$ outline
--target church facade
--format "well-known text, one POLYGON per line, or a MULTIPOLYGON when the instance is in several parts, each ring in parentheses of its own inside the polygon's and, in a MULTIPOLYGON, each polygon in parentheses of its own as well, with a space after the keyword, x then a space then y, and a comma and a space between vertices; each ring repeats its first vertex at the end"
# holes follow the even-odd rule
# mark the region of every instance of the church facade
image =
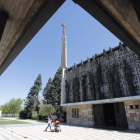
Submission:
MULTIPOLYGON (((123 129, 136 129, 140 130, 140 60, 137 55, 133 52, 126 46, 119 43, 119 46, 116 47, 107 51, 103 49, 103 53, 98 55, 93 55, 92 58, 87 58, 87 61, 82 61, 78 64, 74 64, 71 68, 66 68, 67 64, 64 66, 62 66, 63 72, 62 72, 61 95, 61 105, 66 107, 67 111, 67 123, 70 124, 82 125, 98 127, 103 127, 123 129)), ((63 38, 64 46, 62 42, 62 56, 64 55, 66 59, 66 55, 66 41, 64 37, 63 38)), ((65 36, 64 31, 62 36, 65 36)), ((65 27, 63 25, 63 32, 65 27)), ((62 59, 61 62, 62 65, 62 59)))

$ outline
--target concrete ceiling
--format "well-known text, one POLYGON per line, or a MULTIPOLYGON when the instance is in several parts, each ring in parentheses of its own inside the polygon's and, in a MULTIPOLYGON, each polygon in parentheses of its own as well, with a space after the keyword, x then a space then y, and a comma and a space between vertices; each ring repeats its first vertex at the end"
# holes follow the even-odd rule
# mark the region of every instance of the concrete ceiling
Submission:
POLYGON ((40 29, 49 19, 57 10, 64 2, 65 0, 17 0, 0 0, 0 11, 3 11, 9 14, 9 17, 6 23, 2 37, 0 43, 0 76, 4 71, 12 62, 22 50, 35 35, 40 29))
MULTIPOLYGON (((132 3, 128 0, 73 0, 75 3, 79 5, 92 16, 96 19, 109 30, 117 37, 126 45, 140 57, 140 23, 137 16, 138 14, 138 9, 137 11, 137 15, 132 3)), ((133 0, 136 2, 137 1, 139 5, 139 3, 138 0, 133 0)), ((139 11, 140 13, 140 8, 139 11)))
POLYGON ((0 0, 0 10, 4 11, 9 14, 9 17, 4 30, 1 41, 0 42, 0 66, 7 55, 10 51, 13 46, 23 31, 28 24, 31 19, 44 0, 37 0, 39 1, 31 0, 0 0))
POLYGON ((140 44, 140 23, 138 19, 137 15, 132 3, 131 4, 130 0, 99 0, 108 11, 112 14, 125 29, 138 44, 140 44))
MULTIPOLYGON (((0 0, 0 11, 3 11, 9 14, 9 17, 6 23, 2 37, 0 43, 0 76, 5 70, 12 62, 29 42, 35 35, 40 29, 50 18, 65 1, 66 0, 0 0)), ((140 57, 140 23, 138 19, 139 11, 136 1, 132 4, 132 0, 74 0, 72 1, 79 5, 104 26, 109 30, 117 37, 126 45, 140 57), (135 6, 137 9, 136 11, 135 6)))

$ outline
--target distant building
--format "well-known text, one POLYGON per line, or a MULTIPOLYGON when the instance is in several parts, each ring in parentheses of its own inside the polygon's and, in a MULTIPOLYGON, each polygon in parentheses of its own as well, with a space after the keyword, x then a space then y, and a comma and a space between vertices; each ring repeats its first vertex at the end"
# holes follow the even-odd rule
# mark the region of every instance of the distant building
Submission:
MULTIPOLYGON (((62 59, 66 58, 66 60, 61 60, 62 67, 63 68, 61 90, 61 105, 67 107, 67 124, 74 124, 91 126, 100 127, 105 127, 123 129, 140 129, 140 60, 137 55, 133 52, 126 46, 119 43, 119 46, 116 47, 107 51, 103 49, 103 53, 99 55, 93 55, 92 58, 87 58, 87 61, 82 61, 78 64, 74 64, 73 67, 67 69, 66 67, 67 65, 66 51, 66 45, 62 44, 62 59)), ((63 42, 67 42, 64 37, 63 38, 63 42)), ((63 36, 65 35, 63 30, 63 36)))

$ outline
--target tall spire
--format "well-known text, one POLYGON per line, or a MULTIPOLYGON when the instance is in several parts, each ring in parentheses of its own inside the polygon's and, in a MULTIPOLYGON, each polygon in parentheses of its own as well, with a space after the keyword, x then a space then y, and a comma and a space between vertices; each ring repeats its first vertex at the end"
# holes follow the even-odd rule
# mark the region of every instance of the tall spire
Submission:
POLYGON ((67 49, 66 42, 65 29, 66 27, 64 22, 61 26, 63 26, 63 30, 62 41, 62 47, 61 60, 61 67, 63 68, 67 68, 67 49))

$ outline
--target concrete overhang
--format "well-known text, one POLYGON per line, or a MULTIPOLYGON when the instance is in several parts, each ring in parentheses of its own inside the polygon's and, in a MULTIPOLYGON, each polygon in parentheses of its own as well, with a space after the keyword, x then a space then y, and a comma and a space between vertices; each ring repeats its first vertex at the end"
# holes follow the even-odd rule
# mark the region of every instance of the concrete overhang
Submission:
POLYGON ((2 11, 8 14, 9 16, 4 29, 0 43, 0 76, 5 70, 12 62, 24 48, 36 34, 41 28, 50 18, 58 9, 65 1, 66 0, 0 0, 0 11, 2 11))
POLYGON ((61 103, 61 106, 71 106, 78 105, 93 104, 99 104, 114 103, 120 102, 131 101, 135 101, 140 100, 140 96, 132 96, 128 97, 123 97, 117 98, 107 99, 99 100, 87 101, 81 102, 67 103, 61 103))
MULTIPOLYGON (((40 29, 50 18, 64 2, 66 0, 9 0, 0 0, 0 10, 8 14, 9 16, 4 29, 0 43, 0 76, 17 56, 40 29)), ((126 45, 140 57, 140 24, 138 18, 139 13, 139 9, 137 8, 136 3, 132 3, 132 0, 76 0, 72 0, 78 4, 84 9, 92 16, 96 19, 104 26, 109 30, 117 37, 126 45)))
POLYGON ((136 1, 139 5, 140 2, 138 2, 139 0, 96 0, 73 0, 74 2, 80 6, 92 16, 97 20, 118 38, 133 51, 140 57, 140 23, 138 19, 138 17, 140 14, 140 8, 139 9, 136 7, 140 7, 140 6, 136 6, 136 1), (135 1, 135 3, 132 3, 132 1, 135 1))

